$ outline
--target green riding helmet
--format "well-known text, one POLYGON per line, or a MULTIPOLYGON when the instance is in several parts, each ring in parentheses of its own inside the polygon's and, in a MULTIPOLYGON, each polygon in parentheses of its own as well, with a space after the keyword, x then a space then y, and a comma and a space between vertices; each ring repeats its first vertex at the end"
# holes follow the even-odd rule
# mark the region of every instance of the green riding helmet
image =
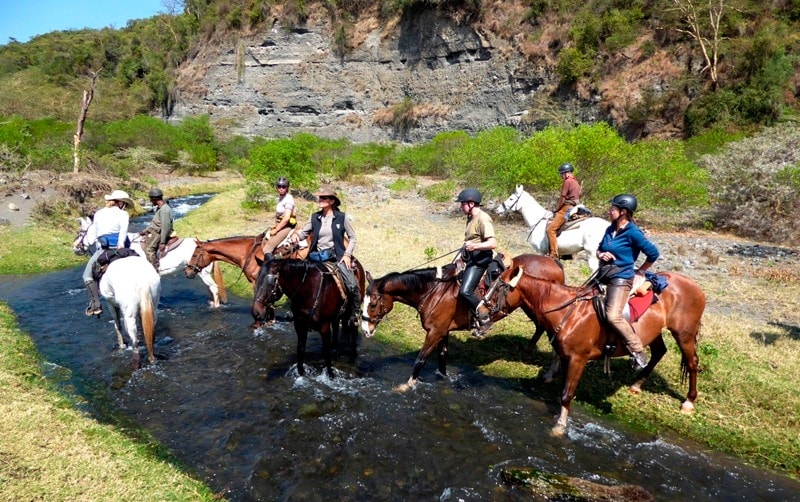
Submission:
POLYGON ((637 200, 635 196, 631 194, 620 194, 610 199, 610 204, 619 208, 623 208, 629 211, 630 214, 633 214, 636 210, 638 206, 637 200))
POLYGON ((472 188, 468 188, 461 191, 456 199, 456 202, 472 202, 477 205, 481 205, 482 197, 480 193, 477 189, 472 188))

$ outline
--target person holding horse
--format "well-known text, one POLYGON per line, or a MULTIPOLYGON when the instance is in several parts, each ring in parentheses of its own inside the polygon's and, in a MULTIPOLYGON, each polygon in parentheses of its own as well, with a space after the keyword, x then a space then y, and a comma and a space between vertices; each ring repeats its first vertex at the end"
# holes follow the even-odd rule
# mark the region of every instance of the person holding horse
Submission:
POLYGON ((640 253, 645 253, 646 260, 637 270, 642 273, 651 267, 660 254, 658 249, 643 233, 633 220, 633 215, 639 205, 636 197, 630 194, 619 194, 610 200, 609 216, 612 223, 607 229, 596 253, 601 263, 596 276, 599 282, 606 285, 606 295, 605 310, 608 323, 616 333, 620 335, 638 370, 647 366, 647 359, 641 342, 630 323, 621 315, 628 300, 634 276, 636 272, 634 265, 640 253))
POLYGON ((89 303, 85 312, 87 316, 100 315, 103 311, 99 296, 98 285, 93 276, 93 268, 103 250, 111 248, 123 248, 128 246, 127 235, 129 220, 129 215, 125 209, 133 206, 133 202, 127 192, 120 190, 114 190, 111 194, 103 196, 106 202, 105 207, 97 211, 93 218, 93 222, 88 231, 93 233, 88 240, 96 242, 96 249, 86 265, 82 276, 89 298, 89 303))
POLYGON ((574 176, 574 168, 572 164, 568 163, 564 163, 559 167, 558 172, 562 179, 562 183, 560 195, 553 213, 553 218, 547 227, 546 232, 549 244, 549 256, 554 259, 559 259, 557 240, 557 234, 566 221, 567 212, 572 208, 579 204, 581 189, 581 185, 574 176))
POLYGON ((265 255, 273 252, 278 245, 286 239, 286 238, 296 226, 295 207, 295 200, 289 190, 290 184, 288 178, 284 177, 279 177, 276 181, 275 187, 278 193, 278 200, 276 206, 275 224, 270 227, 265 233, 265 238, 262 242, 262 249, 265 255))
POLYGON ((486 334, 493 324, 489 310, 484 304, 483 300, 476 295, 475 290, 480 280, 493 258, 493 251, 497 245, 492 218, 481 209, 482 196, 478 190, 473 188, 468 188, 461 191, 456 200, 460 205, 460 209, 467 217, 465 232, 465 241, 461 254, 461 258, 464 262, 465 268, 459 295, 468 303, 471 308, 476 327, 472 335, 480 337, 486 334))
POLYGON ((158 188, 152 188, 148 194, 151 203, 156 209, 155 213, 152 220, 147 228, 142 233, 144 241, 144 248, 147 260, 153 265, 157 272, 159 269, 159 256, 164 253, 167 244, 173 232, 173 218, 170 205, 165 201, 163 192, 158 188))
POLYGON ((349 219, 344 212, 339 210, 341 202, 335 191, 330 188, 324 187, 317 192, 319 211, 313 214, 308 222, 299 231, 292 234, 290 241, 295 244, 311 235, 312 237, 309 249, 308 260, 323 262, 333 261, 337 263, 341 277, 348 295, 355 323, 358 324, 358 306, 361 302, 360 292, 352 264, 352 257, 356 244, 356 233, 349 219))

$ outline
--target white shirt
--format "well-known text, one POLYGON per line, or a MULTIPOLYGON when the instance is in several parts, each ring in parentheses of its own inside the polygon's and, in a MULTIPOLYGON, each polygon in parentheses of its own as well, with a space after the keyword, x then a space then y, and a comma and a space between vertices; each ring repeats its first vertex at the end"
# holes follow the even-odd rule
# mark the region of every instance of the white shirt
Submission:
POLYGON ((89 242, 96 242, 99 237, 116 234, 118 237, 118 242, 117 247, 120 248, 124 247, 128 229, 129 221, 129 214, 115 205, 110 207, 105 207, 96 212, 93 219, 93 224, 90 228, 89 242))

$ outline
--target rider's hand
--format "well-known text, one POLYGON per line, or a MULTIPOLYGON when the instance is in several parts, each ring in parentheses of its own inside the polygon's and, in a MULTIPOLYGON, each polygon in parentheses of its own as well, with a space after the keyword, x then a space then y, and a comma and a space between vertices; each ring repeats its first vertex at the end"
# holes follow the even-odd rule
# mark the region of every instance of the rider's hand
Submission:
POLYGON ((352 269, 352 263, 351 256, 347 255, 344 255, 342 258, 341 262, 344 263, 347 268, 348 269, 352 269))
POLYGON ((297 234, 292 234, 290 237, 290 242, 293 244, 297 244, 299 240, 297 234))
POLYGON ((269 231, 269 236, 271 237, 275 235, 276 235, 277 231, 274 226, 269 231))

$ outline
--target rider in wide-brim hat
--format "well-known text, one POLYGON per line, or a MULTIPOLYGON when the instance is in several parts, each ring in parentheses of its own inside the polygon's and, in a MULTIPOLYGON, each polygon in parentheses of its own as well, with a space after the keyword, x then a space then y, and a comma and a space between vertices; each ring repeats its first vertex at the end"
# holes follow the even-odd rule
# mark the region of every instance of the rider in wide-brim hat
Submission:
POLYGON ((117 201, 124 202, 128 208, 133 207, 134 204, 128 193, 122 190, 114 190, 111 194, 103 196, 106 201, 117 201))
POLYGON ((334 202, 333 201, 334 206, 338 208, 341 204, 341 202, 334 190, 328 187, 323 187, 314 195, 317 197, 328 197, 332 198, 334 202))

